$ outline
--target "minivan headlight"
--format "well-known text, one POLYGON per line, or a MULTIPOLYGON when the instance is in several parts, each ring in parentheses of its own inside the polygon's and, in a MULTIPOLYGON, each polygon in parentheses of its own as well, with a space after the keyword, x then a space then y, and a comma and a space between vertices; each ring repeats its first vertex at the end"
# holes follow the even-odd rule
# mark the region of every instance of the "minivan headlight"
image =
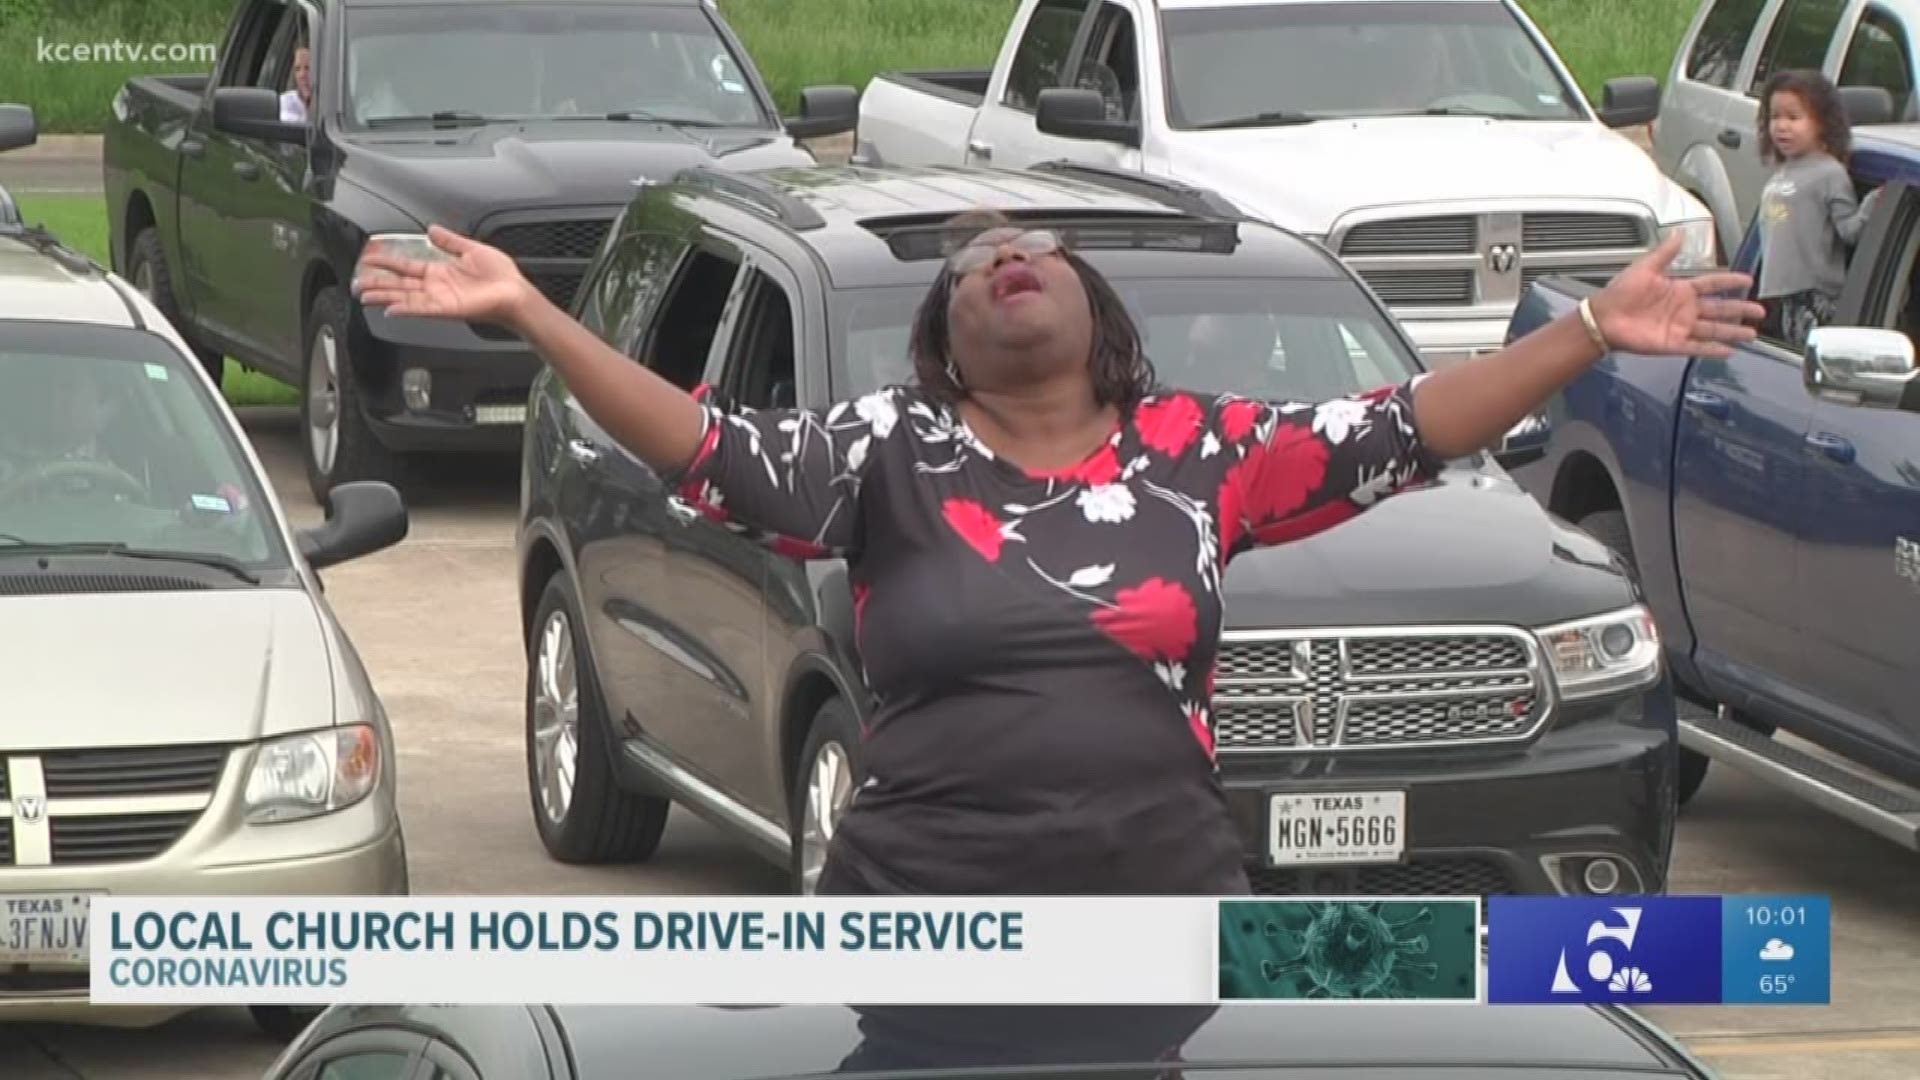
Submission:
POLYGON ((1644 606, 1636 605, 1614 612, 1537 629, 1537 633, 1555 677, 1559 695, 1564 700, 1577 700, 1639 690, 1657 682, 1661 675, 1662 649, 1655 621, 1644 606))
POLYGON ((297 820, 336 811, 357 803, 373 790, 379 775, 379 742, 371 725, 355 724, 269 740, 259 746, 245 787, 246 819, 251 823, 270 823, 297 820))

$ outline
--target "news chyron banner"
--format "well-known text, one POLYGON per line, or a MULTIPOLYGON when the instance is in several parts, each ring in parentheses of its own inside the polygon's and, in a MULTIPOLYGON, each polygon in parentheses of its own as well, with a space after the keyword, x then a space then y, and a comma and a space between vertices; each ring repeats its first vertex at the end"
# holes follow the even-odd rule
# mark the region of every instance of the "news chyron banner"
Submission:
POLYGON ((457 1004, 588 1004, 1161 1005, 1344 1000, 1587 1004, 1826 1003, 1829 992, 1829 910, 1824 897, 1491 898, 1463 897, 1244 899, 1077 897, 996 898, 410 897, 151 897, 62 894, 0 898, 0 963, 86 964, 94 1003, 175 1005, 352 1004, 423 1001, 457 1004))

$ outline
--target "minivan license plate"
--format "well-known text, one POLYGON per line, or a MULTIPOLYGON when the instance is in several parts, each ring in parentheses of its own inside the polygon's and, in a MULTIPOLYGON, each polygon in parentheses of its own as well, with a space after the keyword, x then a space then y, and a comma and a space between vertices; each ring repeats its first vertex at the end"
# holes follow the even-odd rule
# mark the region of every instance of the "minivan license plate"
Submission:
POLYGON ((88 923, 91 897, 77 893, 0 893, 0 965, 17 964, 82 965, 88 963, 88 923))
POLYGON ((1405 791, 1386 792, 1285 794, 1272 796, 1270 804, 1269 854, 1275 865, 1396 862, 1404 856, 1406 841, 1405 791))

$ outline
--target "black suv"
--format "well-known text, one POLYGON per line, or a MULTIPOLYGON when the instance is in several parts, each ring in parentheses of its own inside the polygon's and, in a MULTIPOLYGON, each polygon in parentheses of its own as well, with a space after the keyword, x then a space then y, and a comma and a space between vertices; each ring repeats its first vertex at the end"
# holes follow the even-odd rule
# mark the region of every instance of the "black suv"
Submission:
MULTIPOLYGON (((1216 688, 1216 748, 1257 890, 1271 893, 1438 894, 1659 892, 1665 888, 1675 807, 1675 707, 1652 625, 1629 578, 1606 548, 1541 511, 1489 454, 1457 462, 1440 481, 1308 541, 1241 554, 1226 576, 1227 623, 1216 688)), ((699 167, 636 195, 598 253, 578 302, 582 321, 616 348, 689 391, 702 383, 748 408, 821 408, 909 378, 908 326, 949 242, 942 223, 980 206, 1058 231, 1110 278, 1136 317, 1164 381, 1194 391, 1317 401, 1404 380, 1420 370, 1416 351, 1366 285, 1315 242, 1241 217, 1211 193, 1082 166, 1057 165, 1027 172, 853 167, 733 172, 699 167)), ((589 418, 550 372, 532 390, 523 456, 520 594, 528 653, 527 738, 533 812, 549 852, 566 861, 643 860, 655 850, 672 802, 696 811, 791 867, 797 888, 808 890, 859 771, 860 722, 870 705, 852 635, 852 602, 844 564, 765 544, 698 515, 589 418)))

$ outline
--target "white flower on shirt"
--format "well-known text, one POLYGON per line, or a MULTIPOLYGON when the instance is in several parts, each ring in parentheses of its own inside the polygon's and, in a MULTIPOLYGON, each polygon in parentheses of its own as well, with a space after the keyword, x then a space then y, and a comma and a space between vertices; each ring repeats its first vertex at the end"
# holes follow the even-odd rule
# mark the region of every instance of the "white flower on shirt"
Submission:
POLYGON ((1078 494, 1077 501, 1088 522, 1105 522, 1118 523, 1128 521, 1134 516, 1136 505, 1133 493, 1128 487, 1120 484, 1107 484, 1085 489, 1078 494))
POLYGON ((885 440, 898 420, 898 411, 889 393, 882 391, 861 397, 855 404, 855 409, 859 416, 870 424, 874 438, 885 440))
POLYGON ((1349 398, 1335 398, 1317 405, 1312 429, 1317 433, 1324 433, 1329 442, 1336 444, 1344 442, 1352 429, 1363 426, 1368 419, 1369 409, 1367 403, 1349 398))
POLYGON ((1176 662, 1162 662, 1153 665, 1153 670, 1156 676, 1175 693, 1183 693, 1186 680, 1186 671, 1183 664, 1176 662))

